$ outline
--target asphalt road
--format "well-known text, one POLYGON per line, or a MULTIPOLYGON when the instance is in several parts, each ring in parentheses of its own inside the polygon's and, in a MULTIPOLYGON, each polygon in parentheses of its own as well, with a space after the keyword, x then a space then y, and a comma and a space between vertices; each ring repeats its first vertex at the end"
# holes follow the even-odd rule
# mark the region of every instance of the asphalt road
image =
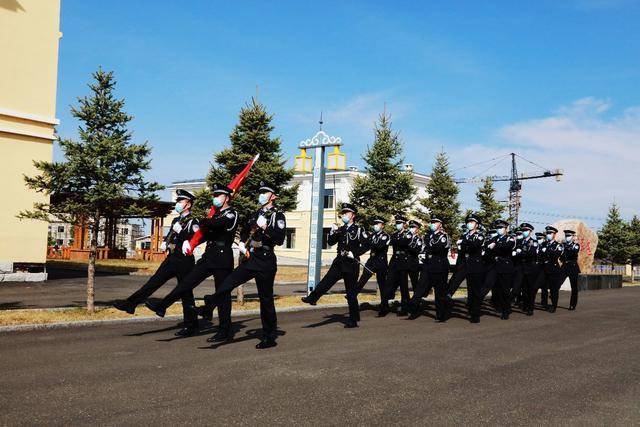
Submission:
MULTIPOLYGON (((254 349, 259 318, 235 319, 239 328, 234 343, 211 347, 203 336, 174 340, 174 325, 169 321, 0 334, 0 425, 56 424, 60 425, 97 424, 101 425, 252 424, 343 425, 347 424, 549 425, 632 425, 640 422, 640 287, 583 292, 577 312, 560 309, 554 314, 539 311, 531 318, 516 313, 508 322, 487 314, 477 326, 459 317, 438 325, 428 316, 412 321, 391 316, 375 319, 373 310, 364 312, 360 329, 343 330, 344 310, 336 309, 280 314, 282 334, 277 348, 260 351, 254 349)), ((566 306, 569 296, 563 292, 560 305, 566 306)))
MULTIPOLYGON (((86 305, 86 273, 72 270, 55 270, 50 273, 50 279, 45 282, 35 283, 0 283, 0 310, 15 309, 68 307, 78 307, 86 305)), ((95 279, 95 297, 97 305, 110 305, 114 300, 126 298, 138 289, 148 280, 150 276, 106 273, 99 273, 95 279)), ((306 283, 276 283, 274 290, 277 295, 298 295, 302 296, 306 294, 306 283)), ((203 282, 194 292, 196 298, 202 298, 205 294, 212 293, 215 284, 211 278, 203 282)), ((152 296, 159 298, 165 296, 177 283, 176 279, 171 279, 152 296)), ((249 283, 244 286, 245 297, 250 298, 257 297, 257 289, 254 283, 249 283)), ((371 281, 365 288, 365 292, 376 293, 376 281, 371 281)), ((344 287, 341 281, 332 289, 332 293, 344 292, 344 287)))

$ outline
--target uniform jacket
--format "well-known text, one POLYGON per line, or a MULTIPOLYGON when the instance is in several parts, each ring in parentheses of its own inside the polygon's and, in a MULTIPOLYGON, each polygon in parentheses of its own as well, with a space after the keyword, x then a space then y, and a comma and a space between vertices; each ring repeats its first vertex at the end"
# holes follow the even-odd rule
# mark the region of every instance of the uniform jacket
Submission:
POLYGON ((410 249, 410 245, 416 236, 415 236, 407 230, 400 231, 395 231, 391 236, 391 244, 393 251, 391 262, 394 268, 398 270, 410 270, 413 268, 415 261, 410 260, 413 256, 410 249))
POLYGON ((508 235, 503 236, 499 236, 494 240, 495 246, 493 252, 495 256, 495 268, 498 273, 513 273, 513 265, 512 254, 516 247, 516 238, 508 235))
POLYGON ((543 242, 540 248, 540 255, 542 263, 542 267, 546 274, 556 274, 561 272, 561 268, 559 262, 559 260, 565 250, 562 244, 554 240, 543 242))
POLYGON ((461 239, 460 246, 461 249, 459 257, 464 257, 468 273, 482 273, 484 270, 484 266, 482 257, 483 247, 485 241, 485 237, 479 230, 472 233, 468 232, 463 235, 461 239))
POLYGON ((199 229, 199 221, 189 213, 186 215, 177 217, 172 220, 171 225, 167 234, 164 239, 164 241, 167 245, 167 249, 169 252, 169 256, 183 258, 188 258, 193 259, 193 255, 187 256, 183 255, 182 250, 183 241, 188 241, 192 238, 194 233, 199 229), (176 223, 180 223, 182 229, 178 234, 172 229, 176 223))
POLYGON ((384 230, 370 235, 368 245, 370 249, 370 257, 365 265, 373 271, 383 270, 388 268, 388 260, 387 255, 390 242, 390 237, 384 230))
POLYGON ((424 269, 431 273, 449 273, 449 266, 448 253, 451 246, 451 241, 449 236, 442 230, 438 230, 437 232, 431 233, 429 237, 425 238, 424 247, 425 256, 424 269))
POLYGON ((272 272, 277 271, 277 258, 274 252, 274 248, 283 244, 285 239, 286 227, 286 219, 285 215, 274 207, 266 209, 261 208, 250 217, 241 231, 240 236, 241 241, 247 242, 247 248, 249 251, 249 258, 246 262, 246 268, 250 270, 272 272), (267 221, 265 230, 257 226, 257 221, 260 216, 264 216, 267 221))
POLYGON ((566 274, 580 274, 580 269, 577 262, 580 249, 580 245, 577 243, 570 243, 568 244, 564 244, 564 251, 561 257, 563 264, 563 269, 566 274))
POLYGON ((238 224, 238 216, 237 211, 231 207, 227 207, 218 211, 212 218, 205 218, 200 220, 200 224, 204 230, 204 240, 206 240, 206 249, 203 258, 208 265, 214 268, 229 269, 233 269, 234 265, 234 259, 232 247, 235 237, 238 224))
POLYGON ((364 228, 354 223, 347 225, 343 225, 336 230, 332 230, 328 237, 328 243, 331 247, 337 244, 337 255, 333 263, 340 266, 343 271, 358 269, 359 267, 358 261, 361 255, 365 253, 369 248, 369 235, 364 228), (346 255, 350 251, 354 256, 354 258, 350 258, 346 255))
POLYGON ((522 240, 522 254, 521 252, 522 260, 523 270, 525 274, 532 275, 539 273, 538 255, 539 245, 536 239, 529 237, 522 240))

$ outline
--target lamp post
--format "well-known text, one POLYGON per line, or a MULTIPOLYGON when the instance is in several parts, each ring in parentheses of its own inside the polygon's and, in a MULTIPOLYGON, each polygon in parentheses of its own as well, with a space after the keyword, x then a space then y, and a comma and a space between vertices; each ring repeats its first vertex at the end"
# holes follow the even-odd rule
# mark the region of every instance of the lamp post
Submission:
POLYGON ((320 130, 311 138, 304 140, 299 143, 299 149, 306 150, 313 148, 315 149, 314 163, 312 179, 311 216, 310 227, 309 248, 307 290, 308 294, 314 289, 320 280, 322 257, 323 205, 325 186, 325 148, 332 146, 337 147, 342 145, 341 138, 327 135, 324 131, 320 130))

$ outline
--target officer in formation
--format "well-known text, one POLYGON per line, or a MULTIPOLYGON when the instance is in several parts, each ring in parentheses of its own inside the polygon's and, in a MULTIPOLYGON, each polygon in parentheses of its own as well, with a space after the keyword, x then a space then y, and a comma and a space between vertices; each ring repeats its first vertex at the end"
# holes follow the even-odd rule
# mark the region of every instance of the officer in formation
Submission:
MULTIPOLYGON (((385 220, 380 217, 373 218, 373 232, 370 237, 369 245, 370 251, 370 256, 365 265, 359 279, 356 293, 360 293, 374 273, 375 274, 379 292, 381 296, 385 294, 386 290, 386 281, 389 267, 388 262, 388 251, 390 243, 390 235, 384 231, 385 224, 385 220)), ((382 297, 378 315, 383 316, 389 312, 388 300, 382 297)))
POLYGON ((522 288, 524 291, 522 298, 522 310, 529 316, 533 315, 534 302, 537 291, 536 286, 537 281, 540 270, 538 260, 538 253, 539 243, 532 235, 534 228, 530 223, 522 223, 520 227, 523 233, 523 237, 521 246, 522 252, 522 275, 523 279, 522 288))
POLYGON ((355 223, 357 208, 349 203, 343 203, 341 209, 341 226, 334 224, 328 237, 328 243, 332 246, 337 244, 337 255, 327 273, 309 295, 302 298, 303 302, 313 305, 340 280, 344 281, 349 310, 349 320, 345 323, 345 328, 356 328, 360 319, 359 306, 357 297, 358 291, 359 257, 369 249, 369 236, 365 229, 355 223))
POLYGON ((548 307, 548 301, 544 298, 542 302, 543 307, 547 308, 549 312, 554 313, 557 307, 560 287, 564 279, 562 269, 560 265, 560 260, 563 255, 564 249, 564 245, 555 240, 558 230, 552 226, 545 227, 546 239, 540 247, 540 255, 542 263, 541 273, 538 280, 539 284, 537 288, 548 289, 551 297, 551 306, 548 307))
POLYGON ((487 247, 491 252, 494 259, 490 262, 490 266, 485 279, 485 289, 492 289, 492 297, 495 292, 495 301, 496 309, 501 313, 501 319, 505 320, 509 318, 511 310, 510 298, 513 272, 513 263, 512 256, 516 247, 516 241, 515 237, 509 234, 509 223, 501 219, 495 221, 493 225, 497 233, 496 237, 491 240, 487 247))
POLYGON ((475 214, 470 214, 466 219, 466 232, 459 241, 459 253, 458 257, 462 258, 467 284, 467 303, 469 318, 472 323, 478 323, 480 319, 481 306, 484 298, 484 286, 485 268, 483 260, 483 246, 486 238, 480 229, 481 222, 479 216, 475 214))
MULTIPOLYGON (((407 218, 401 215, 396 215, 395 220, 395 226, 396 230, 391 237, 391 244, 393 251, 392 258, 389 267, 389 271, 387 281, 387 289, 384 296, 380 297, 387 303, 388 300, 393 299, 398 288, 400 288, 401 298, 400 309, 397 314, 401 316, 407 315, 410 302, 410 296, 408 283, 410 274, 413 274, 419 267, 418 256, 422 250, 423 246, 422 240, 418 232, 420 224, 416 221, 408 221, 407 218)), ((387 314, 382 311, 382 315, 387 314)))
POLYGON ((260 313, 262 325, 262 334, 261 341, 256 345, 256 349, 264 349, 277 346, 277 318, 274 300, 274 282, 277 269, 277 258, 274 251, 275 247, 283 244, 285 239, 286 219, 284 213, 277 209, 274 203, 277 197, 276 186, 265 182, 260 183, 258 202, 261 207, 251 216, 240 232, 240 238, 239 251, 244 255, 244 259, 239 265, 224 281, 214 294, 205 296, 205 305, 197 309, 202 316, 208 316, 213 309, 223 303, 228 294, 234 289, 250 280, 255 278, 260 304, 260 313))
MULTIPOLYGON (((198 220, 191 215, 191 207, 195 199, 194 195, 184 189, 178 189, 175 210, 179 214, 173 219, 168 233, 160 246, 160 250, 167 253, 167 256, 153 276, 138 290, 124 300, 116 300, 113 305, 117 309, 134 315, 137 306, 141 304, 170 279, 176 278, 180 284, 193 268, 195 263, 193 254, 188 255, 189 241, 195 232, 199 229, 198 220)), ((187 292, 181 295, 184 320, 183 324, 184 328, 175 334, 179 336, 191 335, 198 327, 198 322, 195 307, 193 292, 187 292)))
POLYGON ((571 230, 564 230, 565 239, 564 246, 564 251, 561 258, 563 263, 563 281, 568 277, 570 282, 571 290, 571 295, 569 307, 569 310, 575 310, 578 300, 578 277, 580 273, 580 269, 578 263, 578 255, 580 251, 580 244, 575 241, 576 237, 575 231, 571 230))
MULTIPOLYGON (((163 316, 167 308, 185 295, 192 295, 193 289, 199 285, 209 276, 213 276, 216 290, 220 289, 223 282, 233 271, 234 263, 233 245, 238 225, 238 213, 229 205, 232 191, 223 184, 214 184, 212 194, 212 205, 219 209, 212 218, 204 218, 199 220, 199 224, 204 232, 204 241, 206 241, 206 248, 204 253, 190 273, 159 303, 149 301, 146 305, 158 315, 163 316)), ((229 292, 222 296, 218 307, 219 327, 217 333, 208 341, 225 341, 231 339, 231 294, 229 292)), ((212 321, 213 310, 207 310, 203 317, 207 320, 212 321)), ((184 335, 193 335, 199 331, 193 328, 184 332, 184 335)))

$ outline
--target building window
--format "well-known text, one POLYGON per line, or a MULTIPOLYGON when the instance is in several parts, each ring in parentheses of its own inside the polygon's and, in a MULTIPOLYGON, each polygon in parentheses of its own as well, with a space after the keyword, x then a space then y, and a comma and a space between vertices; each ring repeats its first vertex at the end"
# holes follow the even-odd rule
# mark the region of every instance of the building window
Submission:
POLYGON ((57 231, 58 229, 58 233, 64 233, 65 229, 64 230, 64 226, 58 226, 57 231))
POLYGON ((295 244, 296 230, 292 228, 287 228, 285 231, 285 240, 284 247, 288 249, 293 249, 295 248, 295 244))
POLYGON ((129 232, 128 228, 123 228, 122 231, 124 235, 128 235, 128 230, 129 232))
POLYGON ((330 247, 330 245, 328 243, 328 239, 331 229, 332 228, 323 228, 322 235, 322 249, 329 249, 330 247))
POLYGON ((325 189, 324 194, 324 203, 323 205, 324 209, 333 209, 334 205, 334 189, 332 188, 328 188, 330 189, 325 189))

